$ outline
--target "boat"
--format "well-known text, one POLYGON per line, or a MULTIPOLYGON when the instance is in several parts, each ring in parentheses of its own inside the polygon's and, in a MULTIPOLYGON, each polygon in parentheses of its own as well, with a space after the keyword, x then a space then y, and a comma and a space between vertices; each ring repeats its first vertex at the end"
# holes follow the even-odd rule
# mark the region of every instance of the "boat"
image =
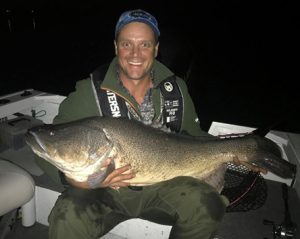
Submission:
MULTIPOLYGON (((31 127, 41 124, 51 124, 54 118, 57 114, 60 103, 65 99, 65 96, 54 94, 33 89, 24 89, 24 90, 0 96, 0 213, 1 218, 0 225, 0 238, 9 238, 11 231, 13 219, 20 218, 22 227, 31 228, 36 224, 48 227, 47 218, 57 198, 64 189, 54 184, 35 163, 33 157, 33 153, 26 144, 24 140, 24 133, 31 127), (19 178, 15 175, 23 175, 19 178)), ((134 239, 147 238, 164 239, 168 237, 172 226, 156 224, 148 221, 137 219, 131 219, 120 224, 102 238, 109 239, 127 238, 134 239)), ((265 136, 277 143, 282 151, 284 159, 295 164, 299 167, 300 161, 300 134, 295 133, 272 130, 265 136)), ((221 137, 237 137, 242 134, 246 134, 256 129, 254 128, 240 125, 236 125, 219 122, 213 122, 208 132, 213 135, 221 137)), ((294 179, 283 179, 269 172, 265 175, 262 175, 263 179, 271 184, 288 186, 289 192, 293 192, 293 197, 299 200, 300 194, 300 177, 298 173, 294 179)), ((283 232, 284 227, 280 224, 284 217, 283 213, 281 218, 266 219, 264 227, 269 231, 271 235, 275 233, 279 234, 283 232), (271 224, 273 227, 266 227, 271 224)), ((298 206, 295 202, 292 208, 294 213, 299 211, 299 203, 298 206)), ((284 208, 284 204, 280 202, 281 198, 281 193, 277 191, 279 204, 284 208)), ((224 237, 226 228, 222 228, 223 232, 218 238, 230 238, 225 236, 224 237)), ((232 213, 228 213, 226 220, 230 220, 231 215, 236 216, 232 213)), ((287 230, 283 233, 295 233, 294 228, 289 231, 287 230)), ((294 238, 292 237, 280 237, 283 238, 294 238)), ((264 201, 263 204, 268 203, 264 201)))

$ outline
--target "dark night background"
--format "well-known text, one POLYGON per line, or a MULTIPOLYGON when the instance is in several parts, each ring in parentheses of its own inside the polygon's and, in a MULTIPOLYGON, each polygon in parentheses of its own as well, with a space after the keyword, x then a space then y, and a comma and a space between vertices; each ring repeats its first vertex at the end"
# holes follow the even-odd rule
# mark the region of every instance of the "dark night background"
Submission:
POLYGON ((270 127, 274 129, 300 133, 299 101, 297 95, 299 91, 298 60, 299 30, 298 9, 293 1, 256 1, 198 1, 157 1, 102 1, 98 0, 72 1, 29 0, 25 1, 1 1, 1 16, 0 20, 1 36, 1 68, 0 95, 22 90, 28 88, 65 95, 74 90, 75 82, 85 77, 99 65, 108 62, 114 56, 113 41, 113 34, 116 21, 122 12, 129 9, 141 8, 150 12, 158 18, 161 33, 159 59, 178 75, 185 78, 204 128, 212 121, 217 121, 257 127, 270 127))

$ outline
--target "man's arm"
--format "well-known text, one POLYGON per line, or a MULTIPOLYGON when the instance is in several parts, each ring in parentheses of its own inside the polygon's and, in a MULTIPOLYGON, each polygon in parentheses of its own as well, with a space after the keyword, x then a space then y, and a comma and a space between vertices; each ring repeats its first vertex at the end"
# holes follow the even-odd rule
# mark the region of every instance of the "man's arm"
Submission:
MULTIPOLYGON (((93 87, 92 83, 90 79, 86 79, 76 83, 76 91, 72 92, 60 105, 58 114, 54 119, 53 123, 57 124, 91 116, 100 116, 95 97, 93 94, 93 87)), ((68 184, 81 188, 93 188, 86 182, 78 182, 66 177, 63 173, 59 173, 58 169, 52 165, 42 158, 36 157, 36 161, 41 168, 57 183, 68 184)), ((99 187, 109 187, 116 188, 124 186, 128 186, 128 183, 122 181, 127 180, 132 178, 133 174, 129 172, 125 173, 129 168, 129 166, 117 169, 110 173, 100 185, 99 181, 99 187)), ((94 188, 98 186, 96 185, 94 188)))
POLYGON ((54 124, 70 122, 75 120, 93 116, 101 116, 97 103, 97 99, 95 98, 93 84, 90 78, 89 78, 76 82, 76 90, 70 93, 59 106, 59 110, 58 115, 54 118, 53 122, 54 124))

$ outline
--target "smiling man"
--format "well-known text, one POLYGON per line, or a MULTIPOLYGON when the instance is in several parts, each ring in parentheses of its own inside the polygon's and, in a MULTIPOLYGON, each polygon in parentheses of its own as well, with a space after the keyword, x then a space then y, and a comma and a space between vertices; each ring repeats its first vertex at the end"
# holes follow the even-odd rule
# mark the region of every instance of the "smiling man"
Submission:
MULTIPOLYGON (((119 76, 121 81, 131 94, 136 99, 137 103, 141 104, 147 91, 153 87, 152 80, 152 75, 151 73, 154 60, 158 52, 158 45, 157 36, 147 24, 140 22, 133 22, 123 26, 122 30, 116 32, 115 49, 118 58, 119 72, 119 76)), ((119 25, 117 29, 121 28, 119 25)))
MULTIPOLYGON (((129 218, 140 218, 159 223, 173 225, 169 238, 202 239, 213 238, 224 214, 227 201, 224 197, 219 195, 214 188, 203 182, 189 177, 180 177, 150 186, 138 187, 131 186, 126 180, 135 177, 129 165, 119 168, 114 168, 113 159, 108 158, 102 167, 111 167, 110 173, 103 175, 99 173, 91 176, 86 182, 77 182, 68 178, 52 166, 48 164, 42 159, 38 159, 40 166, 59 183, 66 184, 66 189, 58 199, 49 217, 49 238, 54 239, 76 238, 87 239, 98 238, 108 232, 119 223, 129 218)), ((205 132, 201 131, 197 115, 186 85, 183 80, 174 75, 168 68, 155 59, 158 53, 160 32, 157 21, 150 13, 138 9, 124 12, 120 17, 116 25, 114 43, 116 56, 110 64, 97 68, 88 78, 78 82, 76 86, 76 91, 71 93, 60 105, 59 113, 53 123, 63 123, 91 116, 124 117, 177 133, 185 133, 197 136, 202 135, 209 137, 205 132)))

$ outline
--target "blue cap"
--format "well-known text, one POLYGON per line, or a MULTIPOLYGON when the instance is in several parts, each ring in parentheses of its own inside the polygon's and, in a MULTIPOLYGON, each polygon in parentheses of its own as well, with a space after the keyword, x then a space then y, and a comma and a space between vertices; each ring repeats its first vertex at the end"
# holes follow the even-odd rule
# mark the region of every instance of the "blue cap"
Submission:
POLYGON ((132 10, 124 12, 120 17, 116 25, 115 32, 115 37, 116 37, 118 33, 125 25, 130 23, 133 22, 141 22, 146 24, 150 26, 154 33, 156 37, 159 37, 160 36, 160 32, 158 28, 158 23, 155 17, 153 16, 149 13, 140 9, 135 9, 137 10, 132 10))

